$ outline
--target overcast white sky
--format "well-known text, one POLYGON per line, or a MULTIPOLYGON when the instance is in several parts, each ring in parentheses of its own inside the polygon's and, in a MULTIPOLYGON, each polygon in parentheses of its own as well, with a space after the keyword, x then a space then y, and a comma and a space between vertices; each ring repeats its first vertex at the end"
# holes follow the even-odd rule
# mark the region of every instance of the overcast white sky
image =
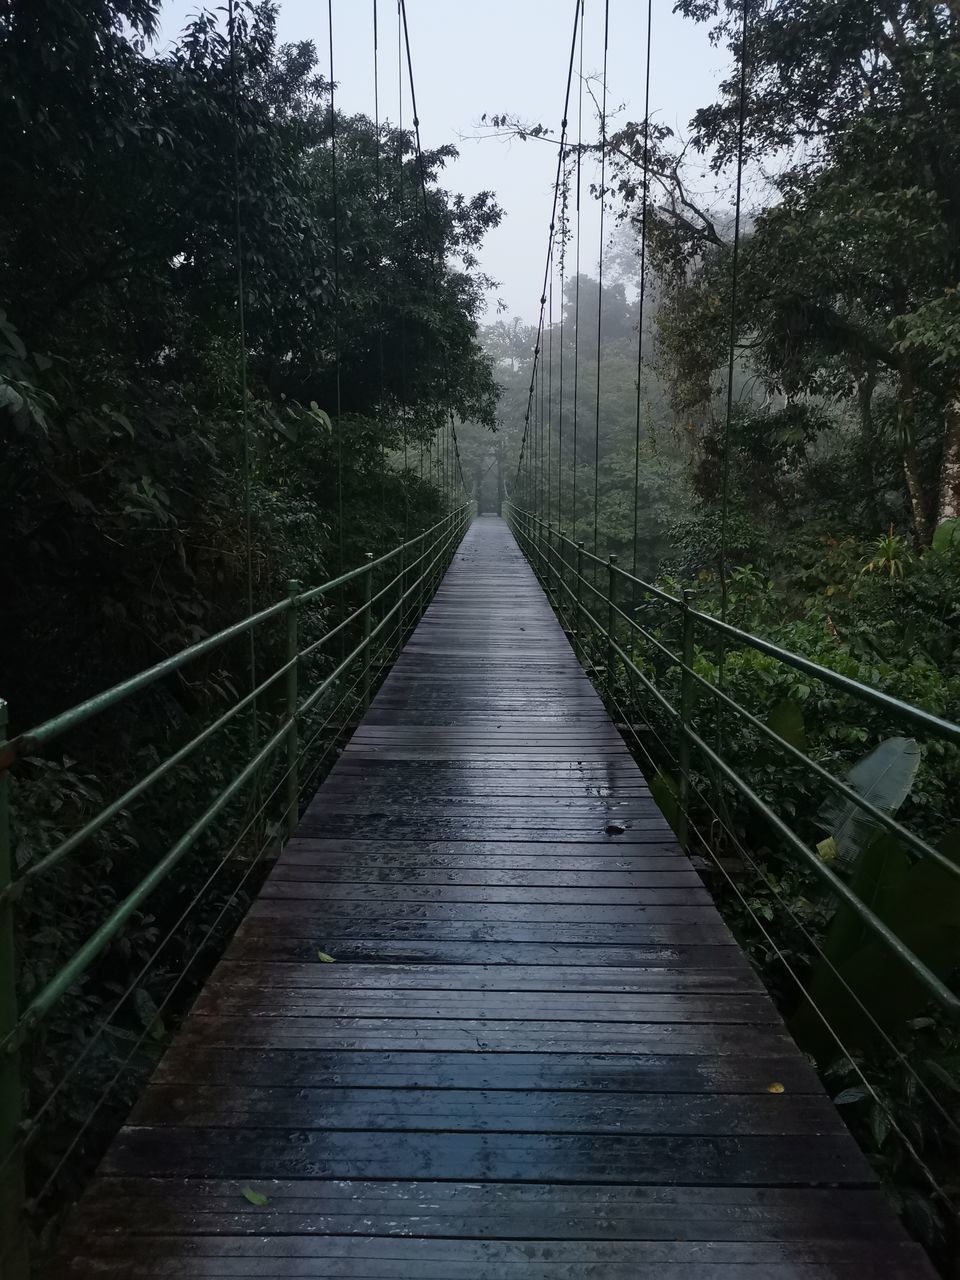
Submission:
MULTIPOLYGON (((482 254, 482 267, 500 283, 489 302, 488 319, 495 318, 497 297, 504 299, 508 312, 533 322, 537 315, 556 162, 555 148, 534 140, 526 143, 471 139, 481 115, 505 111, 558 128, 561 116, 573 18, 572 0, 406 0, 422 137, 428 147, 453 140, 460 148, 460 160, 447 171, 446 186, 469 195, 481 189, 493 189, 507 216, 488 239, 482 254)), ((653 0, 651 109, 659 120, 683 132, 696 107, 711 102, 728 53, 710 46, 706 28, 672 14, 673 0, 653 0)), ((334 52, 339 108, 373 113, 373 0, 333 0, 334 52)), ((642 119, 647 6, 640 0, 611 0, 608 66, 608 107, 624 105, 623 119, 642 119)), ((280 0, 279 33, 281 41, 312 39, 327 71, 327 5, 320 0, 280 0)), ((397 51, 397 7, 393 0, 378 0, 381 115, 396 121, 398 98, 397 51)), ((586 0, 584 74, 600 72, 603 48, 603 0, 586 0)), ((186 17, 200 7, 199 0, 167 0, 160 48, 176 36, 186 17)), ((596 272, 598 211, 595 205, 582 213, 583 269, 596 272)), ((410 123, 410 106, 404 67, 404 122, 410 123)), ((585 102, 584 120, 597 130, 585 102)))

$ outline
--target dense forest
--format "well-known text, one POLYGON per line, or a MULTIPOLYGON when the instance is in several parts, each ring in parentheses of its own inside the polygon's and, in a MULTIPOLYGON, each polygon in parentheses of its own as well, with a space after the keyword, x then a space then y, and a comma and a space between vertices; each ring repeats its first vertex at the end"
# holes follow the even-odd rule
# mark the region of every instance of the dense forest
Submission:
POLYGON ((451 147, 415 155, 412 133, 334 112, 313 45, 277 46, 274 5, 263 4, 238 14, 235 61, 221 22, 201 14, 162 58, 151 55, 158 3, 133 1, 89 8, 10 6, 1 33, 5 191, 0 213, 4 472, 2 586, 7 612, 4 665, 22 680, 13 713, 21 726, 231 618, 244 593, 242 412, 248 418, 256 594, 273 598, 289 576, 315 582, 338 563, 335 412, 349 446, 341 457, 345 560, 385 546, 437 510, 437 494, 419 484, 420 468, 389 469, 383 502, 378 478, 384 450, 419 458, 451 411, 490 423, 497 398, 490 366, 474 339, 486 281, 475 269, 474 249, 501 214, 489 192, 465 200, 437 185, 451 147), (239 394, 237 218, 243 249, 247 402, 239 394), (239 201, 235 204, 233 110, 239 115, 239 201), (337 173, 331 165, 330 132, 337 136, 337 173), (64 661, 63 635, 71 635, 73 660, 64 661))
MULTIPOLYGON (((487 513, 520 505, 640 578, 754 634, 950 721, 960 720, 960 20, 956 3, 788 0, 751 6, 744 28, 740 0, 678 0, 675 8, 729 53, 731 73, 682 138, 652 118, 606 121, 605 186, 582 196, 606 203, 603 286, 592 246, 581 246, 570 192, 601 154, 599 141, 568 141, 561 157, 558 230, 543 329, 519 317, 482 324, 492 282, 479 267, 483 240, 503 217, 493 191, 463 197, 444 186, 453 145, 421 150, 416 130, 340 110, 312 43, 279 44, 273 0, 197 16, 162 54, 154 45, 161 0, 47 6, 11 0, 0 8, 0 130, 5 185, 0 203, 0 556, 0 688, 18 732, 284 595, 289 578, 311 586, 413 536, 469 496, 487 513), (739 220, 728 180, 740 161, 751 182, 739 220)), ((905 1217, 947 1274, 955 1274, 960 1039, 911 980, 776 841, 746 805, 695 761, 692 816, 703 876, 905 1217), (825 1036, 814 1003, 844 1032, 842 1047, 825 1036)), ((777 805, 939 977, 956 982, 960 948, 960 749, 906 738, 891 719, 746 646, 697 643, 694 668, 817 764, 869 793, 944 855, 932 866, 833 803, 815 775, 772 756, 763 738, 701 697, 694 712, 764 801, 777 805)), ((208 841, 72 991, 25 1056, 25 1112, 44 1111, 27 1163, 37 1233, 50 1235, 148 1074, 258 881, 237 895, 216 884, 156 970, 139 982, 140 967, 205 878, 208 841), (202 959, 176 1004, 161 1012, 161 993, 199 946, 202 959), (90 1029, 121 997, 110 1035, 92 1051, 90 1029), (80 1054, 84 1067, 63 1094, 57 1080, 80 1054)), ((247 654, 239 647, 56 751, 20 761, 13 777, 14 862, 21 871, 60 844, 119 788, 174 748, 247 686, 247 654)), ((82 860, 58 867, 52 890, 18 902, 21 993, 37 991, 172 839, 173 815, 194 810, 248 749, 241 730, 96 837, 82 860)), ((614 707, 666 815, 676 824, 680 786, 670 724, 595 644, 584 665, 619 685, 614 707)), ((632 662, 673 697, 682 676, 655 645, 629 639, 632 662)), ((658 643, 679 644, 678 619, 637 589, 629 604, 658 643)), ((549 126, 497 116, 502 136, 558 144, 549 126)))

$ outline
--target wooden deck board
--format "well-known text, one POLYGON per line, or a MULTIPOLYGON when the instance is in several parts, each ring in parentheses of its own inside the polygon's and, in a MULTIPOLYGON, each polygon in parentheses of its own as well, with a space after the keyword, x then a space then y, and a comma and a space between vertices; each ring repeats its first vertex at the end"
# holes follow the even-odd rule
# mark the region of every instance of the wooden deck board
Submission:
POLYGON ((73 1216, 55 1275, 80 1278, 365 1277, 369 1280, 634 1280, 639 1274, 685 1280, 807 1280, 932 1277, 930 1267, 883 1202, 872 1173, 679 848, 503 522, 485 517, 474 524, 430 608, 301 824, 73 1216))

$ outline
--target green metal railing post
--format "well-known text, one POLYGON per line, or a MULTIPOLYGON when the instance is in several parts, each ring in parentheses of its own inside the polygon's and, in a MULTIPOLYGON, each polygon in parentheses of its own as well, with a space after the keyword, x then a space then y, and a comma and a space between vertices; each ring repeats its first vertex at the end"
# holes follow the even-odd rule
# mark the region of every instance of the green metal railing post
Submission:
POLYGON ((292 579, 287 581, 287 590, 291 605, 287 613, 287 660, 290 664, 286 677, 286 707, 289 724, 287 739, 287 785, 286 830, 288 838, 295 833, 299 819, 299 725, 298 721, 299 705, 299 596, 303 587, 300 581, 292 579))
MULTIPOLYGON (((407 581, 407 553, 406 548, 401 554, 398 578, 398 594, 397 599, 399 606, 397 624, 398 622, 396 653, 402 646, 405 634, 406 616, 406 606, 404 599, 407 581)), ((414 549, 422 545, 422 538, 418 537, 414 542, 414 549)))
POLYGON ((607 640, 606 677, 608 703, 612 704, 615 686, 614 674, 615 670, 616 618, 616 596, 617 578, 616 571, 617 557, 613 554, 608 555, 607 640))
MULTIPOLYGON (((369 568, 364 578, 363 637, 365 647, 363 653, 362 706, 365 711, 370 705, 371 674, 371 653, 370 636, 372 627, 371 606, 373 569, 369 568)), ((369 552, 364 554, 368 565, 372 564, 373 558, 373 553, 369 552)), ((421 613, 423 588, 421 584, 421 613)))
POLYGON ((694 657, 694 635, 695 619, 691 608, 692 592, 684 589, 682 596, 682 661, 680 693, 680 734, 678 746, 679 786, 679 807, 677 837, 681 847, 686 847, 689 834, 690 757, 690 739, 688 734, 694 687, 694 678, 692 672, 694 657))
POLYGON ((576 567, 576 592, 575 615, 575 635, 576 639, 575 648, 579 650, 579 655, 582 659, 583 650, 582 625, 582 603, 583 571, 585 542, 580 540, 577 544, 576 567))
MULTIPOLYGON (((28 1275, 27 1238, 25 1216, 25 1193, 22 1156, 20 1151, 22 1106, 19 1048, 13 1040, 0 1055, 0 1272, 6 1280, 26 1280, 28 1275)), ((14 902, 8 895, 0 903, 0 1043, 16 1029, 18 1019, 14 943, 14 902)), ((12 882, 12 853, 9 816, 9 769, 0 768, 0 893, 12 882)), ((7 740, 8 709, 6 702, 0 699, 0 743, 7 740)))
POLYGON ((561 619, 566 611, 566 570, 567 564, 566 541, 566 530, 560 529, 558 533, 558 606, 561 613, 561 619))
POLYGON ((425 537, 419 548, 420 555, 425 557, 425 563, 431 570, 424 581, 424 569, 420 567, 421 585, 417 602, 418 612, 417 616, 418 620, 425 610, 428 602, 437 589, 448 564, 448 556, 455 524, 452 519, 439 538, 430 541, 425 537))
POLYGON ((429 556, 432 567, 427 579, 426 599, 421 591, 420 617, 424 613, 430 601, 438 589, 443 576, 450 562, 450 553, 453 545, 452 530, 454 526, 450 526, 436 542, 429 544, 425 542, 420 546, 421 554, 429 556))

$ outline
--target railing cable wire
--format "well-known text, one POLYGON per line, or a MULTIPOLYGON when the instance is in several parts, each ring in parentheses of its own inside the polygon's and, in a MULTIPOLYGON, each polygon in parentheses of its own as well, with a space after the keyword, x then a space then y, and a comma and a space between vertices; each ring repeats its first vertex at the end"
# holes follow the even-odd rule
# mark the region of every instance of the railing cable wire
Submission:
POLYGON ((652 0, 648 0, 645 66, 642 199, 640 243, 640 274, 638 304, 637 380, 635 433, 633 535, 632 540, 632 569, 635 576, 638 570, 639 510, 639 485, 643 355, 647 254, 647 234, 649 183, 649 133, 652 22, 652 0))
POLYGON ((594 469, 593 553, 598 554, 599 500, 600 434, 602 367, 603 270, 604 266, 604 220, 606 201, 607 107, 607 88, 609 21, 609 0, 605 0, 604 11, 602 90, 600 122, 601 142, 599 196, 600 200, 599 237, 596 369, 594 469))

